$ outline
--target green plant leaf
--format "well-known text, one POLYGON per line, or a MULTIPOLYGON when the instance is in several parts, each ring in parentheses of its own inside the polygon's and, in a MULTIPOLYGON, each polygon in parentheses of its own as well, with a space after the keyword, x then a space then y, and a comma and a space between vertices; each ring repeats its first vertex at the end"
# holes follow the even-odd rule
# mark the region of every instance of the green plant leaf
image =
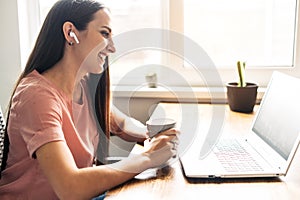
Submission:
POLYGON ((239 77, 239 81, 238 86, 241 87, 246 87, 245 74, 245 70, 246 64, 244 61, 242 65, 240 61, 238 61, 237 64, 238 71, 239 77))

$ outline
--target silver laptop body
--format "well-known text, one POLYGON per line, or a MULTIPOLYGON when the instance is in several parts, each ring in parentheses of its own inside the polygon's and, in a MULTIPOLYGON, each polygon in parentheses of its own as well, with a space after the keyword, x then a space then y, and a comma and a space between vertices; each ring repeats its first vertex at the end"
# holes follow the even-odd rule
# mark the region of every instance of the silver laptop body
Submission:
POLYGON ((228 138, 222 137, 218 140, 210 153, 204 158, 200 158, 201 145, 204 143, 197 137, 189 149, 180 158, 183 171, 186 177, 191 178, 231 178, 264 177, 276 177, 286 175, 299 144, 300 120, 300 79, 295 78, 279 72, 274 72, 253 122, 252 127, 246 137, 236 138, 228 138), (230 158, 228 162, 225 157, 229 155, 230 158), (242 148, 243 152, 234 148, 242 148))

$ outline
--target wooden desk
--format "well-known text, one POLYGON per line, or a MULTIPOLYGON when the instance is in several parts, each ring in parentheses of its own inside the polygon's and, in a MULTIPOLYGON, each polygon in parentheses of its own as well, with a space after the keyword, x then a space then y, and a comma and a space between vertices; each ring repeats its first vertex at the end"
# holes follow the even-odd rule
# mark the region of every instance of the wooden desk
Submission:
MULTIPOLYGON (((106 199, 137 199, 141 200, 150 199, 158 200, 163 199, 184 199, 188 200, 193 199, 199 199, 238 200, 242 199, 261 200, 300 200, 300 153, 298 151, 286 177, 276 178, 241 179, 218 180, 210 179, 206 179, 188 180, 183 176, 179 162, 175 163, 168 168, 161 170, 157 178, 146 180, 132 180, 113 189, 107 193, 106 199)), ((222 105, 215 105, 225 108, 225 121, 222 131, 225 135, 229 132, 232 134, 245 134, 251 126, 253 118, 258 107, 256 106, 253 114, 244 114, 233 112, 226 106, 222 105)), ((163 114, 164 117, 180 117, 179 113, 181 105, 170 103, 159 104, 159 109, 156 109, 152 116, 159 116, 163 114)), ((211 120, 210 118, 213 105, 203 104, 198 105, 200 118, 203 122, 202 126, 211 120)))

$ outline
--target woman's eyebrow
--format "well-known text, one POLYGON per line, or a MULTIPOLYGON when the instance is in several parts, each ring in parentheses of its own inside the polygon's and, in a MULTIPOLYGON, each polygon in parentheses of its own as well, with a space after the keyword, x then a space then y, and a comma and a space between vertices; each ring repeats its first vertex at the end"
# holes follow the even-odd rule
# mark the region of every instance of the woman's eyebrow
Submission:
POLYGON ((110 27, 106 26, 102 26, 102 28, 104 28, 108 29, 108 30, 111 34, 111 30, 112 31, 110 27))

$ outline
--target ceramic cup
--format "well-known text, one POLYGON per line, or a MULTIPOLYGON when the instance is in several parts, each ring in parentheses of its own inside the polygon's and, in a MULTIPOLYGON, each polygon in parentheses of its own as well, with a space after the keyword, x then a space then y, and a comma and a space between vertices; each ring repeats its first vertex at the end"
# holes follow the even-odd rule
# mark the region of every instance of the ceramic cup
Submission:
POLYGON ((175 127, 176 123, 176 121, 172 119, 168 118, 157 118, 155 119, 151 119, 146 122, 147 129, 149 133, 149 136, 150 138, 155 136, 155 135, 159 133, 175 127))

